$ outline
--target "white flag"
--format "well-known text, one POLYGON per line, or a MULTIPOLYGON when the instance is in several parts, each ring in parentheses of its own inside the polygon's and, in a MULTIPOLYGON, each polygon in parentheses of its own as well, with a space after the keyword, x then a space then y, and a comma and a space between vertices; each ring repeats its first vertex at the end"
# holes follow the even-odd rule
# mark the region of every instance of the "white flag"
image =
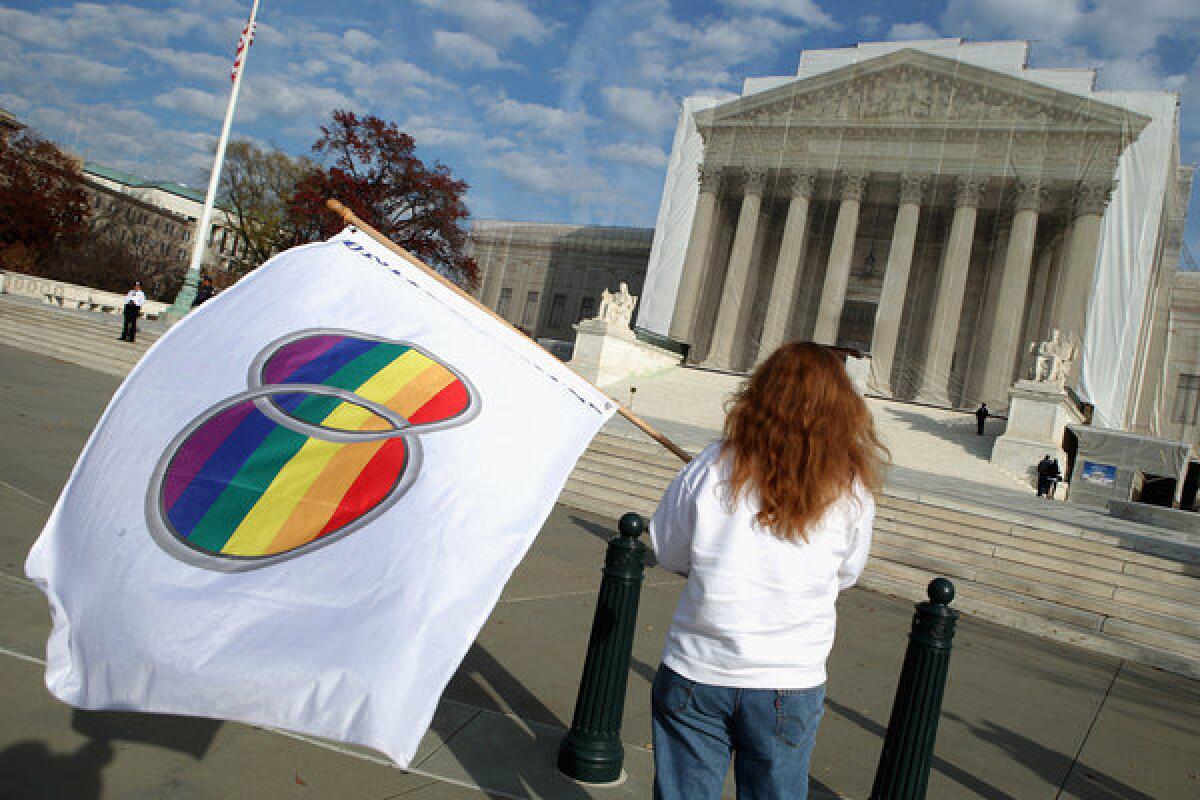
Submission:
POLYGON ((48 596, 53 614, 46 683, 56 697, 79 708, 140 710, 222 718, 288 729, 374 746, 405 767, 432 718, 438 699, 548 514, 578 456, 615 409, 608 399, 520 334, 505 327, 365 235, 350 229, 331 240, 284 253, 187 317, 153 347, 116 393, 82 454, 26 565, 27 573, 48 596))

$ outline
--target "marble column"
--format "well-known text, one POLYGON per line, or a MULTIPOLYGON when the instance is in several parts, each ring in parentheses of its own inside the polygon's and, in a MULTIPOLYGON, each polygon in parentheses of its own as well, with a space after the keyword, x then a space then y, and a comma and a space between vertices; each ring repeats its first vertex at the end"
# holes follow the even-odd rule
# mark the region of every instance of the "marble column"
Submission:
POLYGON ((841 200, 819 305, 818 314, 812 339, 818 343, 832 345, 836 344, 850 271, 857 229, 860 206, 867 182, 868 173, 847 171, 843 175, 841 200))
POLYGON ((1021 348, 1022 323, 1024 318, 1036 238, 1039 211, 1046 193, 1040 181, 1020 181, 1017 186, 1012 226, 1007 248, 999 295, 996 300, 994 322, 985 366, 982 397, 994 409, 1008 408, 1008 390, 1012 383, 1014 366, 1021 348))
POLYGON ((900 177, 899 205, 876 314, 871 349, 871 372, 868 383, 872 391, 888 397, 892 394, 890 379, 912 262, 919 219, 919 209, 929 176, 904 174, 900 177))
POLYGON ((700 299, 700 294, 710 263, 710 252, 721 180, 721 170, 717 168, 701 165, 699 172, 700 190, 671 321, 668 332, 669 339, 690 344, 694 343, 693 329, 700 299))
POLYGON ((982 399, 985 369, 996 315, 996 299, 1000 294, 1005 262, 1012 226, 1012 213, 1000 209, 996 217, 993 245, 988 261, 986 284, 977 309, 977 320, 971 340, 971 351, 964 391, 965 404, 973 405, 982 399))
POLYGON ((1041 330, 1046 313, 1048 290, 1050 279, 1056 264, 1061 258, 1064 238, 1059 232, 1043 249, 1034 270, 1033 282, 1028 302, 1029 310, 1020 343, 1021 351, 1018 361, 1021 369, 1027 372, 1032 359, 1030 350, 1031 344, 1042 340, 1041 330))
POLYGON ((969 267, 978 207, 986 178, 976 177, 960 177, 955 195, 955 210, 938 285, 934 314, 928 335, 929 345, 922 375, 922 384, 917 396, 919 401, 936 405, 949 405, 949 383, 969 267))
MULTIPOLYGON (((1068 249, 1056 297, 1056 303, 1049 329, 1059 329, 1063 338, 1081 347, 1086 329, 1087 314, 1102 229, 1102 218, 1114 185, 1109 182, 1079 186, 1074 198, 1073 211, 1074 218, 1068 241, 1068 249)), ((1071 378, 1076 374, 1079 360, 1076 359, 1071 378)))
POLYGON ((742 202, 713 334, 712 342, 705 364, 714 368, 730 370, 735 367, 735 357, 744 343, 742 335, 748 321, 752 298, 748 296, 747 285, 759 227, 763 193, 766 180, 766 171, 759 169, 746 170, 742 202))
POLYGON ((758 351, 757 361, 763 361, 786 340, 790 319, 795 303, 796 288, 800 280, 806 243, 810 200, 814 190, 816 175, 811 172, 799 172, 790 176, 790 200, 758 351))

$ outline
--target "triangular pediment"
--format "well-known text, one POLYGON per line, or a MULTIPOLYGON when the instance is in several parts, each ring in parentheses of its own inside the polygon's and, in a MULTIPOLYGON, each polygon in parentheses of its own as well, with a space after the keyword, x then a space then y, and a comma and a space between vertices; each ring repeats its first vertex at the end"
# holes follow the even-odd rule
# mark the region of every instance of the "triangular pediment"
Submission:
POLYGON ((801 79, 697 113, 694 118, 701 132, 722 127, 772 127, 797 125, 827 127, 862 125, 874 126, 937 127, 948 125, 1022 129, 1088 128, 1089 132, 1120 132, 1135 138, 1150 119, 1126 109, 1007 74, 912 49, 905 49, 807 78, 801 79))

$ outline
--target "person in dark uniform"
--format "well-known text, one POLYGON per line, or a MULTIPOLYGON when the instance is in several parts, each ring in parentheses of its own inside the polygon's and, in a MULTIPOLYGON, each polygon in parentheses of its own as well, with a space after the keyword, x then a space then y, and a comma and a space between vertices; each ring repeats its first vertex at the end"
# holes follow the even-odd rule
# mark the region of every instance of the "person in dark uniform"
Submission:
POLYGON ((977 421, 977 435, 983 435, 986 419, 991 415, 985 403, 982 403, 978 410, 974 413, 977 421))
POLYGON ((1055 485, 1061 478, 1061 471, 1057 459, 1053 458, 1047 453, 1037 466, 1037 496, 1053 497, 1055 485))
POLYGON ((139 282, 135 282, 133 288, 126 294, 126 300, 123 310, 123 330, 119 339, 131 343, 135 341, 137 330, 137 321, 146 298, 139 282))
POLYGON ((212 278, 205 276, 201 279, 193 304, 193 308, 197 307, 213 297, 215 292, 212 278))

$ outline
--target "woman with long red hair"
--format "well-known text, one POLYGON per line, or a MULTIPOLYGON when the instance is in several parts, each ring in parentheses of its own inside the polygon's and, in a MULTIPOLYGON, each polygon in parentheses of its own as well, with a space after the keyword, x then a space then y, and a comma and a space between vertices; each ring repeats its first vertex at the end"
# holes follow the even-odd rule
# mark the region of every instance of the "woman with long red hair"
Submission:
POLYGON ((823 707, 826 661, 834 640, 836 595, 855 583, 868 557, 874 513, 873 494, 879 490, 887 452, 878 438, 870 412, 848 378, 841 359, 830 349, 802 342, 782 346, 756 369, 731 403, 721 441, 713 443, 680 472, 664 494, 649 529, 659 564, 688 578, 671 624, 661 665, 653 684, 653 741, 656 765, 654 797, 663 800, 719 799, 732 756, 739 798, 806 798, 809 761, 823 707))

